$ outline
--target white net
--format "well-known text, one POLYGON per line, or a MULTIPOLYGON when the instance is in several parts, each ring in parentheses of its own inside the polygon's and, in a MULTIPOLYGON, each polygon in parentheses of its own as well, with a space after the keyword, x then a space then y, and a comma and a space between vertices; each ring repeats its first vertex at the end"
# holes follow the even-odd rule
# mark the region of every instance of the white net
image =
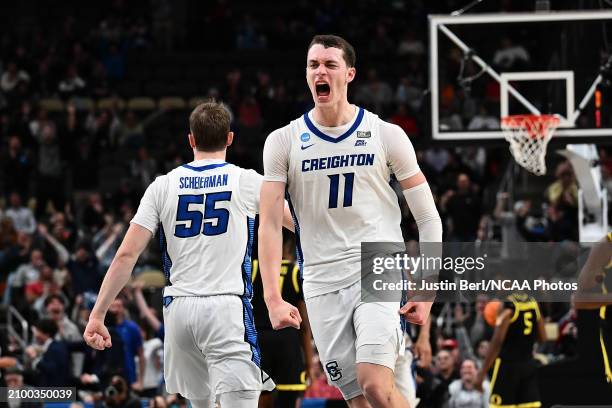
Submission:
POLYGON ((560 121, 559 117, 552 115, 513 115, 502 118, 501 125, 506 139, 510 144, 510 150, 517 163, 529 171, 537 175, 544 175, 546 171, 545 159, 547 146, 555 130, 559 125, 560 121))

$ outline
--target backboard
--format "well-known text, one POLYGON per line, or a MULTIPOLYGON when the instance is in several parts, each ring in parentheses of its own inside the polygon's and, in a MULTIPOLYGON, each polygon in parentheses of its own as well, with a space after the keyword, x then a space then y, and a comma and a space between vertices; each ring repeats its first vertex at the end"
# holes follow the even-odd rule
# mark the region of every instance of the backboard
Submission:
POLYGON ((529 113, 536 114, 558 114, 562 121, 553 138, 579 138, 579 143, 587 143, 612 140, 612 88, 605 86, 610 78, 600 76, 601 68, 611 54, 609 41, 612 45, 612 11, 566 11, 554 12, 476 14, 459 16, 445 16, 433 15, 429 17, 430 53, 431 126, 433 140, 461 140, 468 141, 505 139, 500 127, 501 116, 529 113))

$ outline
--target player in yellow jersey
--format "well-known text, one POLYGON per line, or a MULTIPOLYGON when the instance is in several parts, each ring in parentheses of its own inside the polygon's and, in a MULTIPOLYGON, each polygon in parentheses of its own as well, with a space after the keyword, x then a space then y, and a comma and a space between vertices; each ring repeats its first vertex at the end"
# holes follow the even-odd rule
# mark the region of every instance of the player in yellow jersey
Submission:
POLYGON ((506 407, 525 408, 537 408, 541 406, 538 386, 536 365, 533 355, 533 347, 536 340, 542 342, 545 338, 544 325, 542 321, 538 304, 532 297, 524 294, 513 294, 507 298, 498 315, 494 332, 485 361, 479 371, 476 382, 477 388, 481 388, 487 372, 492 368, 490 387, 491 391, 490 402, 490 408, 502 408, 506 407))
POLYGON ((579 277, 579 290, 575 299, 577 309, 599 309, 600 325, 600 344, 602 356, 602 366, 606 381, 612 385, 612 312, 610 305, 612 304, 612 295, 609 294, 612 287, 612 274, 608 272, 612 266, 612 233, 608 233, 607 235, 594 245, 582 270, 579 277))

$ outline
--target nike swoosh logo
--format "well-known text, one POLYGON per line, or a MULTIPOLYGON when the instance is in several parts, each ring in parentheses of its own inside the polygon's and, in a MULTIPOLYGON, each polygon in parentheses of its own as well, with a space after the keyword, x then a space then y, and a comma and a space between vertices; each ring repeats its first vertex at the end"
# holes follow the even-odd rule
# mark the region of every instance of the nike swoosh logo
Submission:
POLYGON ((302 145, 301 144, 301 149, 304 150, 314 145, 314 142, 313 144, 307 145, 306 146, 302 145))

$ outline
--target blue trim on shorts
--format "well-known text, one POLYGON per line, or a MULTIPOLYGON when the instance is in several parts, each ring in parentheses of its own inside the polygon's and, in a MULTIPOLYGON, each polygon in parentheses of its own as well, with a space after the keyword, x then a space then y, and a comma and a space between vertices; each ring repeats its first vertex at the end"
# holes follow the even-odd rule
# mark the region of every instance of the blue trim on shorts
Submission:
POLYGON ((296 259, 298 263, 300 274, 300 279, 303 279, 303 270, 304 258, 301 243, 300 232, 300 228, 298 219, 291 201, 290 195, 287 188, 285 192, 285 197, 287 201, 294 224, 295 233, 296 249, 296 259))

